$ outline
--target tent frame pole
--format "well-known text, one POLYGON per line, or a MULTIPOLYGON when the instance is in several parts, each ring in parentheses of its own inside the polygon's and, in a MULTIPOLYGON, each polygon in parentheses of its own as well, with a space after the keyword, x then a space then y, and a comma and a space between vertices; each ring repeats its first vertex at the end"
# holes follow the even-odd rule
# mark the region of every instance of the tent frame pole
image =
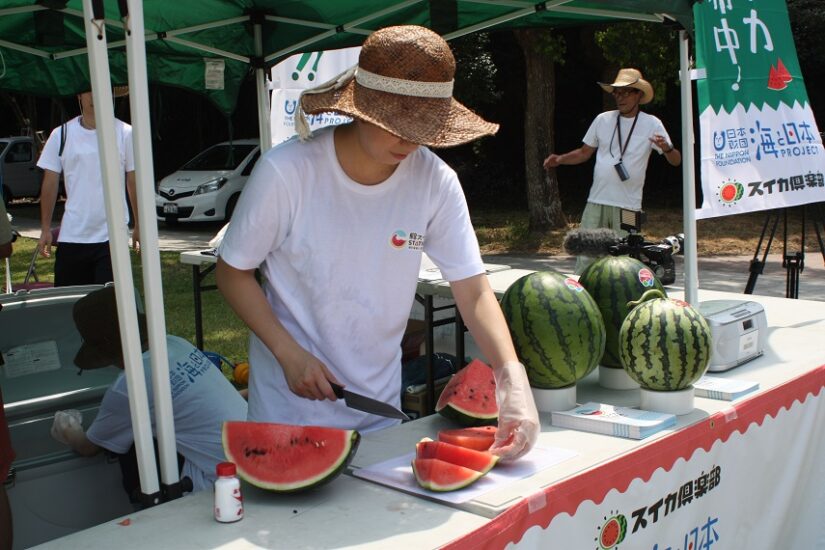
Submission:
POLYGON ((178 470, 175 429, 173 422, 174 415, 171 396, 165 319, 163 307, 163 289, 158 241, 158 230, 155 212, 153 157, 151 143, 151 125, 149 113, 148 84, 142 3, 138 0, 127 0, 127 65, 130 88, 129 94, 133 132, 136 184, 141 243, 141 260, 144 285, 152 376, 155 424, 162 483, 163 501, 182 496, 178 470))
POLYGON ((121 329, 121 341, 124 357, 124 368, 129 390, 129 401, 143 502, 148 505, 160 503, 160 496, 142 358, 142 352, 137 321, 137 311, 129 251, 128 232, 123 221, 126 215, 123 204, 124 189, 121 185, 124 175, 121 171, 116 139, 111 80, 109 68, 105 25, 103 21, 94 19, 91 0, 83 0, 84 24, 86 36, 92 92, 94 97, 96 130, 104 187, 104 195, 108 225, 109 246, 112 258, 119 325, 121 329))
POLYGON ((684 247, 684 283, 685 301, 694 306, 698 305, 698 273, 695 182, 692 83, 690 75, 689 35, 686 30, 679 31, 680 61, 681 112, 682 122, 682 161, 683 183, 683 217, 684 247))

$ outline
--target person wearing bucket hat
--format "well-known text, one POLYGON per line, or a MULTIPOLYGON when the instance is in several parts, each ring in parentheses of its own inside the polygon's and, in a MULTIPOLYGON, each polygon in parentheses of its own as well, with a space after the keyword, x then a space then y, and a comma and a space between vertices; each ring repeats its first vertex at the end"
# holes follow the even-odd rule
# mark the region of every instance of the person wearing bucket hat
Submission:
POLYGON ((413 305, 423 252, 428 254, 449 282, 460 313, 497 377, 500 409, 498 441, 492 450, 505 459, 517 459, 533 446, 539 431, 538 417, 524 369, 518 361, 501 309, 487 281, 463 191, 454 171, 428 148, 456 146, 497 132, 498 126, 479 117, 452 97, 456 61, 444 38, 420 26, 394 26, 374 31, 364 42, 357 65, 331 81, 302 93, 296 125, 299 137, 264 153, 247 183, 218 252, 217 283, 227 302, 251 329, 250 347, 249 420, 329 426, 371 432, 399 422, 350 409, 335 398, 330 381, 400 408, 402 337, 413 305), (353 118, 351 123, 310 133, 303 115, 332 111, 353 118), (258 284, 253 273, 259 266, 264 276, 264 289, 258 284))
MULTIPOLYGON (((80 115, 53 129, 36 164, 44 171, 40 197, 41 231, 38 247, 42 256, 50 258, 53 241, 51 225, 58 192, 61 172, 64 179, 66 198, 58 239, 60 244, 55 254, 54 277, 55 286, 90 284, 102 284, 113 280, 106 212, 103 189, 104 182, 99 157, 95 117, 95 106, 91 90, 77 95, 80 115)), ((121 171, 120 186, 125 186, 124 200, 125 222, 123 228, 128 231, 129 218, 126 203, 127 195, 134 214, 132 241, 135 250, 139 249, 139 226, 137 218, 136 184, 131 126, 115 118, 115 132, 121 171)), ((128 94, 128 86, 114 86, 113 97, 122 97, 128 94)))
MULTIPOLYGON (((247 403, 209 359, 189 342, 176 336, 166 336, 177 452, 184 458, 181 475, 191 478, 194 491, 209 489, 216 478, 215 471, 216 464, 225 460, 221 437, 223 421, 247 419, 247 403)), ((97 416, 84 434, 78 411, 57 411, 50 434, 83 456, 92 456, 104 449, 116 454, 128 456, 134 441, 125 373, 121 373, 104 394, 97 416)), ((73 361, 82 371, 113 366, 124 369, 114 286, 108 286, 92 292, 77 301, 73 307, 73 321, 83 341, 73 361)), ((138 313, 138 323, 143 353, 144 371, 153 432, 155 434, 154 402, 145 314, 138 313)))
MULTIPOLYGON (((581 220, 580 228, 593 228, 606 227, 623 236, 627 233, 621 229, 620 214, 622 209, 637 211, 642 210, 642 199, 646 168, 651 150, 655 150, 664 156, 670 165, 677 166, 681 163, 681 154, 673 145, 661 121, 656 117, 641 111, 639 106, 649 103, 654 97, 653 87, 643 77, 639 70, 632 68, 622 68, 612 83, 598 83, 603 90, 613 96, 618 109, 601 113, 595 118, 583 139, 583 144, 578 148, 564 154, 551 154, 544 160, 544 168, 550 170, 562 165, 580 164, 589 160, 596 151, 593 181, 587 202, 581 220)), ((586 256, 577 256, 576 273, 580 275, 593 259, 586 256)))

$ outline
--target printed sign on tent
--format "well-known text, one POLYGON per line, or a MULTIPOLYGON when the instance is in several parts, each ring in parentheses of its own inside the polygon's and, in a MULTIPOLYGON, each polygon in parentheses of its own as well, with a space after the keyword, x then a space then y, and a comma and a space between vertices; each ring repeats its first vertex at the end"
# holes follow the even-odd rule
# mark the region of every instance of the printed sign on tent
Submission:
MULTIPOLYGON (((295 135, 294 118, 300 94, 304 89, 313 87, 326 82, 357 63, 361 47, 354 47, 345 49, 295 54, 273 67, 271 73, 272 78, 271 117, 272 144, 276 145, 285 141, 295 135)), ((308 121, 312 130, 326 126, 349 122, 349 117, 328 113, 308 116, 308 121)))
POLYGON ((697 66, 706 70, 706 77, 697 83, 700 120, 703 202, 695 217, 702 218, 801 205, 825 200, 825 151, 809 102, 795 50, 786 4, 783 0, 709 0, 695 5, 697 66))

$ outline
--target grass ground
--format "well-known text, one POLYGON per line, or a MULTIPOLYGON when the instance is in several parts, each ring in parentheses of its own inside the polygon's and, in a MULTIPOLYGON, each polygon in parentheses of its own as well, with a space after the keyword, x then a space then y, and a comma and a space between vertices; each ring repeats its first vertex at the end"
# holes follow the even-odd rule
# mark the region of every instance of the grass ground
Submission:
MULTIPOLYGON (((568 228, 540 233, 529 233, 526 213, 522 211, 501 212, 475 211, 473 217, 483 254, 564 254, 562 243, 565 233, 576 226, 572 223, 568 228)), ((738 255, 753 255, 766 218, 765 212, 698 221, 698 255, 703 256, 738 255)), ((179 264, 179 252, 161 252, 162 274, 167 331, 194 342, 195 338, 191 266, 179 264)), ((203 305, 204 346, 208 350, 219 352, 235 362, 246 361, 248 331, 225 303, 218 292, 203 292, 203 305)), ((647 219, 642 228, 643 233, 648 240, 656 240, 682 231, 682 211, 652 209, 647 212, 647 219)), ((33 239, 21 238, 15 244, 15 251, 11 259, 13 284, 22 283, 36 243, 33 239)), ((792 210, 788 222, 789 250, 798 250, 801 232, 799 212, 792 210)), ((37 258, 36 268, 41 280, 52 281, 52 259, 37 258)), ((133 254, 133 270, 136 288, 143 288, 139 256, 133 254)), ((818 251, 818 244, 809 219, 806 247, 811 252, 818 251)), ((783 223, 780 218, 772 251, 782 253, 783 223)), ((210 275, 205 284, 210 284, 214 281, 210 275)))

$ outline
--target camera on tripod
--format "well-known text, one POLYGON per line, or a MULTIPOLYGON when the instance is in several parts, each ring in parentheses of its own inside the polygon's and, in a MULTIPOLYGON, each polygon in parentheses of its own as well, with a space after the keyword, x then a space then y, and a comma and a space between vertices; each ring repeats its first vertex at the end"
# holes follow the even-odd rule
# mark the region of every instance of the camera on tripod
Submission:
POLYGON ((682 233, 666 237, 657 243, 646 241, 640 233, 641 226, 645 218, 645 212, 621 209, 620 228, 629 234, 608 248, 608 252, 613 256, 626 255, 636 258, 650 268, 663 285, 672 284, 675 280, 675 262, 672 255, 683 253, 684 241, 684 234, 682 233))

